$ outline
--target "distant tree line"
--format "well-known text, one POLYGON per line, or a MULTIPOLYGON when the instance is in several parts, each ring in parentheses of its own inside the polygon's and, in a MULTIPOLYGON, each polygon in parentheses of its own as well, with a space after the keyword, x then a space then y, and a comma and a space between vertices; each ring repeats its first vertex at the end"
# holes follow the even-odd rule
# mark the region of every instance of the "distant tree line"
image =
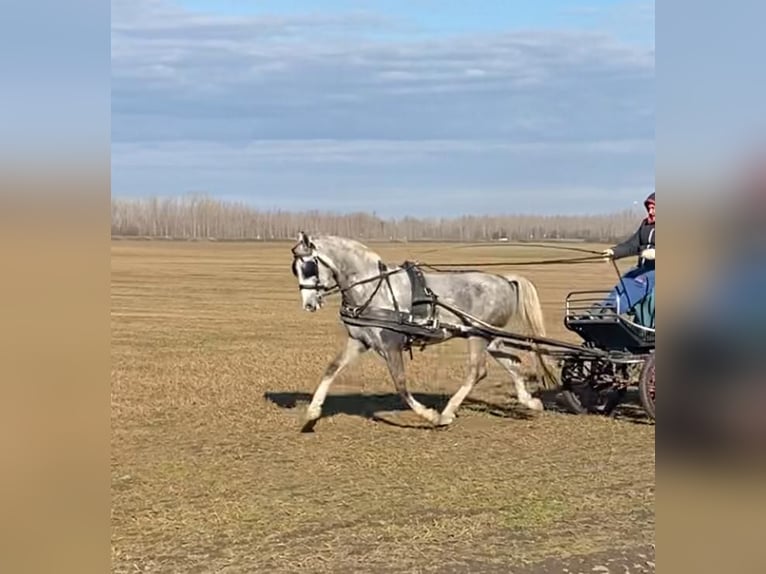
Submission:
POLYGON ((190 240, 210 239, 223 240, 268 240, 295 239, 300 229, 312 233, 325 233, 367 240, 420 241, 491 241, 506 238, 510 241, 527 240, 539 241, 545 240, 617 241, 629 235, 637 226, 637 212, 629 210, 605 215, 572 216, 558 215, 553 216, 514 214, 454 217, 450 218, 382 218, 373 213, 355 213, 341 214, 317 211, 296 212, 282 211, 262 211, 242 203, 220 200, 200 195, 187 195, 180 197, 156 197, 136 199, 113 198, 111 206, 111 228, 113 237, 145 237, 190 240))

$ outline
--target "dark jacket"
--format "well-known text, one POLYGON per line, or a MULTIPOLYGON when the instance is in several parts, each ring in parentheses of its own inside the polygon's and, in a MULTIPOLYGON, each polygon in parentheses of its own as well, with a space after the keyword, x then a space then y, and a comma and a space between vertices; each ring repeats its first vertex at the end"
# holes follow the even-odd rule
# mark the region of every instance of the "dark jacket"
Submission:
MULTIPOLYGON (((644 249, 651 248, 655 248, 655 242, 656 238, 655 229, 655 222, 649 222, 646 217, 633 235, 623 242, 613 247, 614 255, 614 259, 618 259, 634 255, 638 256, 644 249)), ((637 264, 640 267, 654 268, 655 264, 655 260, 645 260, 639 256, 637 264)))

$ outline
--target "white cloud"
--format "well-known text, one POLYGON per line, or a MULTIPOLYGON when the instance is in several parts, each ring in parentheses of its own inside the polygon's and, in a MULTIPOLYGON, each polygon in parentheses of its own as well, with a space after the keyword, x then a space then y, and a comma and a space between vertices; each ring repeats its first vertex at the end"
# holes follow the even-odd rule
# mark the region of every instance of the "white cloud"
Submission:
POLYGON ((655 148, 652 140, 617 140, 613 141, 517 142, 462 140, 259 140, 239 146, 194 141, 186 142, 163 142, 150 146, 140 143, 114 144, 113 149, 114 165, 120 167, 141 167, 187 168, 191 166, 208 169, 246 169, 260 163, 342 163, 391 165, 418 162, 427 157, 436 158, 443 156, 457 157, 468 162, 471 157, 492 154, 521 157, 564 155, 584 157, 596 155, 606 156, 641 154, 650 155, 655 148))
POLYGON ((113 158, 115 190, 131 193, 138 187, 177 192, 194 185, 194 173, 221 192, 246 187, 246 180, 267 182, 286 195, 306 183, 294 172, 306 171, 306 180, 326 189, 365 185, 379 188, 381 176, 392 187, 426 182, 432 187, 464 189, 471 178, 488 188, 529 187, 547 188, 564 182, 587 189, 640 187, 653 177, 654 99, 654 50, 624 44, 605 34, 566 31, 477 34, 460 37, 406 37, 399 23, 375 14, 306 15, 278 17, 218 16, 189 12, 161 0, 113 1, 113 158))

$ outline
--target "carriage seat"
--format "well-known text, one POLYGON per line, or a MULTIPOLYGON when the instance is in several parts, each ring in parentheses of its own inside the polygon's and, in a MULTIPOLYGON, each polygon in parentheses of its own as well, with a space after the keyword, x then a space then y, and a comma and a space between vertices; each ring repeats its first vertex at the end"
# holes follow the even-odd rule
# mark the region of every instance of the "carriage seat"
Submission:
POLYGON ((629 313, 629 315, 635 323, 644 327, 654 329, 655 327, 655 292, 653 289, 643 300, 633 307, 629 313))
POLYGON ((640 353, 654 346, 654 297, 653 292, 628 313, 619 313, 615 303, 603 303, 610 291, 574 291, 567 296, 564 323, 567 329, 579 334, 586 342, 605 350, 620 350, 640 353))

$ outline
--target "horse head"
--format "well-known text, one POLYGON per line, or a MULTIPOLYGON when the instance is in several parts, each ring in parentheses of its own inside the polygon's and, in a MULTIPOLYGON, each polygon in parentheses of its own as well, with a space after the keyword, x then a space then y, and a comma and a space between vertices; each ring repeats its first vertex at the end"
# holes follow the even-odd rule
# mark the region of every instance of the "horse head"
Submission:
POLYGON ((313 312, 322 307, 325 295, 340 289, 347 301, 352 301, 358 296, 362 296, 371 288, 369 284, 354 286, 355 281, 361 278, 373 278, 379 274, 378 264, 380 260, 379 256, 362 244, 354 240, 335 236, 311 236, 301 230, 298 236, 298 241, 292 248, 293 259, 292 268, 293 274, 298 280, 303 309, 313 312))
POLYGON ((309 235, 302 231, 298 235, 298 241, 291 249, 293 255, 292 270, 293 274, 297 279, 301 297, 302 306, 304 310, 314 312, 321 308, 323 304, 324 295, 338 286, 335 269, 331 261, 322 255, 317 246, 309 235))

